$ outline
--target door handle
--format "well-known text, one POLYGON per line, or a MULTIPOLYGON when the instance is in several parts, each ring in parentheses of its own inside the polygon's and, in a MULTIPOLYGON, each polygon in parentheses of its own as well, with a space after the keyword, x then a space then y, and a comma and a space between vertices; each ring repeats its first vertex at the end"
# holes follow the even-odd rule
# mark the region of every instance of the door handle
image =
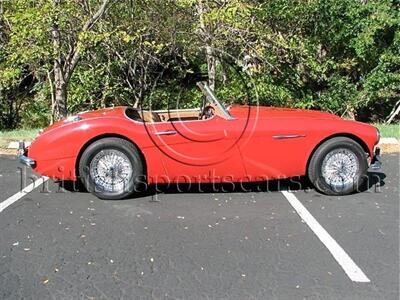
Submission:
POLYGON ((177 132, 173 130, 167 130, 169 131, 165 131, 155 132, 155 135, 159 136, 162 135, 175 135, 177 132))

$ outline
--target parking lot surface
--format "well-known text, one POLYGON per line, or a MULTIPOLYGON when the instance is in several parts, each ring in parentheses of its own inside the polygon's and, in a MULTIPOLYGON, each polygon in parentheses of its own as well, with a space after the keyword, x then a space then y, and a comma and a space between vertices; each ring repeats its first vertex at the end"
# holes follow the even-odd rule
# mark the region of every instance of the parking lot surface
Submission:
MULTIPOLYGON (((363 271, 371 282, 355 282, 350 279, 329 251, 302 219, 279 190, 236 190, 227 193, 214 191, 182 193, 167 189, 161 194, 120 201, 101 201, 88 193, 60 190, 59 184, 49 181, 6 208, 0 214, 0 299, 399 299, 399 158, 398 154, 383 155, 383 171, 372 175, 379 183, 365 192, 343 197, 325 196, 307 188, 292 192, 295 196, 363 271)), ((14 158, 0 157, 0 203, 9 198, 30 182, 21 179, 21 171, 14 158)), ((27 170, 27 178, 32 174, 27 170)))

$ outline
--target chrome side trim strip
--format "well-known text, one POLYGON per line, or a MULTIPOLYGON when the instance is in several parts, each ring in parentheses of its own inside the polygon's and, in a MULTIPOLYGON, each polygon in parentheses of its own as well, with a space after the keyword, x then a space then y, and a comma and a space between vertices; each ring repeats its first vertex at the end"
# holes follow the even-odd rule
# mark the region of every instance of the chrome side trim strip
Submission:
POLYGON ((304 138, 305 136, 306 135, 298 134, 293 134, 289 135, 276 135, 271 137, 274 139, 289 139, 300 138, 304 138))
POLYGON ((154 132, 156 133, 154 134, 158 136, 163 135, 174 135, 178 132, 171 130, 169 131, 154 132))

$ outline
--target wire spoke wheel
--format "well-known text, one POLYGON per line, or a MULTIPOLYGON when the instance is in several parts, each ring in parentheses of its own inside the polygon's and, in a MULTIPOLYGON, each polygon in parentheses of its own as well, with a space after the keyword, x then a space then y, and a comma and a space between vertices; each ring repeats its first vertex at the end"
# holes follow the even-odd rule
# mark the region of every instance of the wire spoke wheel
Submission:
POLYGON ((125 154, 118 150, 112 149, 105 149, 95 155, 90 163, 90 175, 97 188, 107 192, 123 192, 127 187, 133 173, 133 168, 129 158, 125 154))
POLYGON ((317 148, 311 158, 308 168, 308 177, 319 192, 330 195, 347 195, 359 191, 365 187, 364 183, 367 179, 368 162, 367 161, 368 153, 364 150, 362 146, 355 141, 347 137, 335 137, 326 141, 317 148))
POLYGON ((322 163, 322 175, 327 184, 335 188, 343 188, 353 184, 357 174, 359 167, 358 159, 355 153, 347 149, 340 148, 332 151, 327 154, 322 163))

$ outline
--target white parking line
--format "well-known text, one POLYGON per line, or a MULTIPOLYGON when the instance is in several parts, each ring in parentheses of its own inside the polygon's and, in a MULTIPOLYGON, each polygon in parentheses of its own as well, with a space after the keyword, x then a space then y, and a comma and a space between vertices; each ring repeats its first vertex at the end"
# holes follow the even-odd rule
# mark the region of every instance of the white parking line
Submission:
POLYGON ((361 269, 357 266, 351 258, 344 250, 331 236, 318 222, 311 214, 302 204, 297 198, 294 194, 286 191, 282 191, 282 193, 286 198, 299 215, 315 234, 326 247, 330 252, 335 259, 343 269, 350 279, 355 282, 370 282, 369 278, 365 275, 361 269))
POLYGON ((27 194, 31 192, 36 188, 40 186, 46 182, 49 178, 47 177, 42 177, 37 180, 26 187, 21 191, 10 197, 6 200, 0 203, 0 213, 9 206, 11 205, 20 199, 27 194))

